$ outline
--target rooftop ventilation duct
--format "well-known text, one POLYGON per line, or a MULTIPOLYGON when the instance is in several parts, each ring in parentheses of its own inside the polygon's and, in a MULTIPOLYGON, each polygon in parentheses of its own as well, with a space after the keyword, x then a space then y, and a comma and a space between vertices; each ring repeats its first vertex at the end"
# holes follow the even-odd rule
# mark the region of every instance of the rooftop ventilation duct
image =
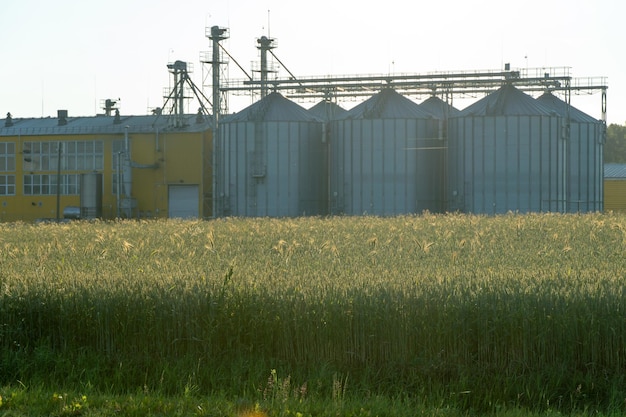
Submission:
POLYGON ((59 110, 57 111, 58 121, 58 126, 63 126, 67 125, 68 110, 59 110))
POLYGON ((8 112, 6 116, 5 123, 5 127, 12 127, 13 125, 13 121, 12 116, 10 112, 8 112))

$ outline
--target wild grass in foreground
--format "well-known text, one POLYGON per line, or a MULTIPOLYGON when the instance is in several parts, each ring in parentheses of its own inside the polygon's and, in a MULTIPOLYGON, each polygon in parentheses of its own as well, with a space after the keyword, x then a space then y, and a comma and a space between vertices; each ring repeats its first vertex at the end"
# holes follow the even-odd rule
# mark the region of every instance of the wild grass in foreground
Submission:
POLYGON ((367 404, 370 399, 401 398, 431 410, 491 412, 506 410, 617 412, 626 410, 626 293, 626 217, 600 214, 578 215, 503 215, 499 216, 430 215, 389 218, 224 219, 211 221, 171 221, 32 225, 0 224, 0 384, 34 386, 119 396, 146 390, 167 398, 189 393, 198 398, 215 395, 261 401, 272 370, 289 384, 291 395, 301 401, 332 399, 340 392, 343 399, 367 404))
POLYGON ((535 411, 503 408, 486 413, 480 413, 455 409, 448 406, 425 406, 422 402, 405 399, 395 399, 381 396, 361 399, 317 399, 299 400, 294 398, 266 399, 249 400, 240 398, 234 400, 223 393, 205 396, 184 394, 174 397, 141 391, 120 395, 95 393, 90 395, 66 391, 52 392, 45 389, 9 388, 0 388, 0 415, 8 417, 27 417, 34 416, 67 417, 74 416, 97 417, 144 417, 148 416, 209 417, 328 417, 371 417, 376 416, 409 417, 421 416, 436 417, 467 417, 476 415, 498 417, 562 417, 566 415, 570 417, 615 417, 623 415, 617 412, 606 414, 594 410, 573 412, 564 414, 556 410, 535 411))

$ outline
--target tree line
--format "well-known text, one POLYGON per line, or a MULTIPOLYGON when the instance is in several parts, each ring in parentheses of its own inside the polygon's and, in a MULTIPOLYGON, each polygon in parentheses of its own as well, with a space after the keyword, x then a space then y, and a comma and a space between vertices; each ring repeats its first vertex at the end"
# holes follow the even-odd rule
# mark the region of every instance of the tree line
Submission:
POLYGON ((606 142, 604 146, 604 163, 626 163, 626 125, 611 124, 607 127, 606 138, 606 142))

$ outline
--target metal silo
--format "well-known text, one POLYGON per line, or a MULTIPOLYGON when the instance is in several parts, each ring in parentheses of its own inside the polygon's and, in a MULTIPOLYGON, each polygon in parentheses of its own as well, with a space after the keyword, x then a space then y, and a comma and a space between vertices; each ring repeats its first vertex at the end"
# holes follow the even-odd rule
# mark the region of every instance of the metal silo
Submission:
POLYGON ((435 96, 431 96, 419 105, 420 109, 424 110, 438 120, 438 138, 447 142, 447 120, 451 117, 458 115, 460 111, 445 101, 435 96))
POLYGON ((498 90, 466 108, 456 116, 449 119, 448 140, 448 210, 472 213, 492 214, 512 212, 564 212, 566 208, 566 143, 562 135, 562 118, 510 84, 506 84, 498 90))
POLYGON ((605 139, 605 127, 604 123, 573 107, 553 94, 548 92, 537 98, 538 102, 554 110, 564 119, 565 125, 563 132, 567 141, 566 159, 567 191, 566 189, 567 204, 566 208, 567 212, 590 212, 603 210, 603 146, 605 139))
POLYGON ((330 153, 329 157, 330 171, 330 211, 334 214, 360 215, 364 214, 386 216, 421 212, 426 210, 437 212, 442 210, 442 174, 444 167, 442 144, 436 134, 437 121, 429 114, 420 109, 417 104, 402 96, 392 89, 385 89, 352 109, 336 120, 330 122, 330 153))
POLYGON ((80 217, 84 219, 94 219, 102 217, 102 206, 103 184, 103 173, 92 172, 94 173, 84 173, 80 175, 80 217))
POLYGON ((323 135, 323 122, 312 115, 305 109, 276 93, 272 93, 238 113, 225 117, 219 127, 217 154, 221 164, 216 171, 216 216, 283 217, 327 214, 327 153, 325 139, 323 135))
POLYGON ((338 118, 347 112, 345 109, 333 102, 327 100, 323 100, 318 103, 309 109, 312 114, 322 120, 326 121, 334 120, 338 118))
POLYGON ((419 107, 439 119, 446 120, 447 118, 457 116, 460 111, 447 102, 436 96, 432 96, 419 104, 419 107))

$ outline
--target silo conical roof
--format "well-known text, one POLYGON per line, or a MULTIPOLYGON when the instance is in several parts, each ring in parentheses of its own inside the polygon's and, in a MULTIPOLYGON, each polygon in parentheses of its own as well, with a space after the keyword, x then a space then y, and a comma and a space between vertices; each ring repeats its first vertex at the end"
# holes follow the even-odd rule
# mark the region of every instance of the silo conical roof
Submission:
POLYGON ((499 89, 464 109, 457 116, 486 116, 539 115, 554 116, 556 112, 538 102, 534 98, 511 85, 507 83, 499 89))
POLYGON ((338 118, 347 112, 346 110, 335 103, 327 100, 323 100, 315 105, 308 110, 315 116, 326 121, 333 120, 338 118))
POLYGON ((441 119, 445 119, 447 117, 456 115, 461 111, 439 98, 435 96, 431 96, 426 100, 419 105, 420 108, 426 111, 436 117, 441 119))
MULTIPOLYGON (((554 110, 562 117, 567 117, 567 103, 548 91, 536 99, 541 104, 554 110)), ((583 123, 598 123, 598 120, 576 108, 570 105, 569 108, 569 116, 572 121, 583 123)))
POLYGON ((432 119, 432 115, 420 108, 418 104, 412 101, 390 88, 386 88, 353 108, 339 117, 342 119, 404 119, 427 118, 432 119))
POLYGON ((299 105, 289 100, 277 92, 273 92, 257 102, 256 102, 237 113, 225 117, 224 122, 270 121, 321 121, 321 120, 299 105))

